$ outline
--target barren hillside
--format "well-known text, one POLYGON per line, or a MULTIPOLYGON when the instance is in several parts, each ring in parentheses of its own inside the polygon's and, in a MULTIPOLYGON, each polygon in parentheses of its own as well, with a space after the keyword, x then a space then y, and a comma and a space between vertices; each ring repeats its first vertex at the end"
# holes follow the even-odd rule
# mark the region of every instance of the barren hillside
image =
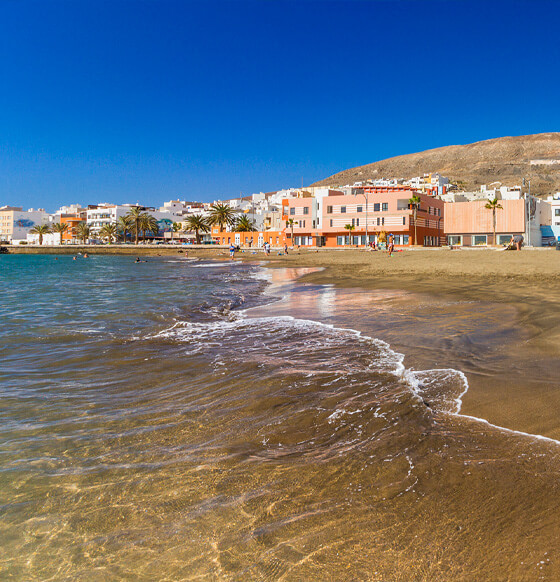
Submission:
POLYGON ((459 189, 478 189, 481 184, 488 184, 498 181, 507 186, 520 185, 524 177, 531 182, 531 190, 533 194, 543 195, 560 191, 560 133, 545 133, 532 135, 498 138, 465 145, 448 146, 395 157, 343 171, 311 185, 314 186, 340 186, 370 179, 395 177, 405 179, 431 172, 439 172, 459 185, 459 189))

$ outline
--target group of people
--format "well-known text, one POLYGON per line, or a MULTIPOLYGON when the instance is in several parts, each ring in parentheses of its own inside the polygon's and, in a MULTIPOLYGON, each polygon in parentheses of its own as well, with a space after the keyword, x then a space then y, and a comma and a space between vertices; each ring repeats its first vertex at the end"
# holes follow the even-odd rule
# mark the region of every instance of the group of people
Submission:
MULTIPOLYGON (((232 242, 229 247, 229 249, 230 259, 233 260, 235 256, 235 252, 240 251, 240 246, 238 245, 234 245, 232 242)), ((265 242, 263 245, 263 250, 266 256, 270 256, 271 248, 270 242, 265 242)), ((286 246, 285 244, 284 249, 285 254, 289 254, 287 252, 287 244, 286 246)))

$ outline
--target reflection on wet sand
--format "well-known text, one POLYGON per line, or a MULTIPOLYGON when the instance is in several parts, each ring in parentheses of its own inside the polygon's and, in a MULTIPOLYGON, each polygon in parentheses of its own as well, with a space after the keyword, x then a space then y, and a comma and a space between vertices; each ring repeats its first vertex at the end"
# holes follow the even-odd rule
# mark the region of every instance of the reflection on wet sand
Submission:
MULTIPOLYGON (((290 284, 291 280, 317 270, 312 268, 270 269, 272 285, 267 292, 283 299, 274 305, 274 313, 316 320, 338 326, 356 329, 368 335, 387 341, 393 349, 404 354, 406 366, 418 369, 449 367, 463 371, 468 377, 469 389, 463 400, 463 412, 505 427, 534 434, 542 434, 560 441, 560 361, 537 352, 526 344, 528 333, 518 323, 515 306, 487 301, 469 301, 389 289, 349 289, 317 285, 290 284)), ((265 313, 257 309, 254 314, 265 313)))

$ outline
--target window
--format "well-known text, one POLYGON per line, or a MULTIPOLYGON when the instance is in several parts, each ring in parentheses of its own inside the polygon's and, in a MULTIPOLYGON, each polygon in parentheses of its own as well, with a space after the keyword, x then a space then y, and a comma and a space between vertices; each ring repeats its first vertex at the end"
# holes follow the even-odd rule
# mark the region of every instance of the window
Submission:
POLYGON ((290 209, 290 215, 293 215, 291 216, 295 215, 295 209, 296 208, 292 207, 290 209))
POLYGON ((316 228, 316 220, 313 220, 312 223, 312 227, 315 228, 316 228))
POLYGON ((509 243, 511 239, 511 235, 498 235, 498 244, 507 244, 509 243))
POLYGON ((451 246, 458 246, 462 245, 462 237, 458 235, 452 235, 447 237, 448 243, 451 246))
POLYGON ((555 209, 555 216, 560 216, 560 209, 555 209))
POLYGON ((352 219, 352 226, 356 226, 355 224, 355 220, 353 217, 352 219))
POLYGON ((403 235, 403 245, 408 245, 409 243, 409 235, 403 235))
POLYGON ((383 217, 382 216, 381 223, 383 226, 384 224, 385 218, 383 217))
POLYGON ((363 206, 357 206, 357 212, 359 213, 363 212, 363 206))
POLYGON ((487 236, 485 235, 475 235, 473 238, 473 243, 475 246, 480 245, 486 245, 487 243, 487 236))
POLYGON ((329 214, 333 212, 333 207, 331 206, 327 206, 327 213, 329 213, 329 214))
POLYGON ((374 203, 374 211, 376 212, 380 211, 380 204, 378 203, 374 203))
POLYGON ((309 213, 309 207, 303 207, 303 213, 304 215, 308 215, 309 213))
POLYGON ((338 246, 342 246, 344 245, 344 241, 345 237, 343 236, 337 236, 337 244, 338 246))
POLYGON ((358 217, 356 220, 356 226, 360 227, 358 226, 360 226, 360 221, 359 223, 360 219, 358 217))
POLYGON ((341 206, 340 212, 342 213, 346 213, 346 206, 341 206))
POLYGON ((330 227, 334 226, 333 225, 333 221, 334 220, 330 219, 330 227))
POLYGON ((406 225, 406 218, 407 217, 403 216, 403 225, 406 225))
POLYGON ((377 226, 381 225, 380 224, 380 219, 381 218, 377 217, 377 221, 375 222, 377 222, 377 226))
POLYGON ((382 211, 388 211, 388 203, 382 203, 382 211))

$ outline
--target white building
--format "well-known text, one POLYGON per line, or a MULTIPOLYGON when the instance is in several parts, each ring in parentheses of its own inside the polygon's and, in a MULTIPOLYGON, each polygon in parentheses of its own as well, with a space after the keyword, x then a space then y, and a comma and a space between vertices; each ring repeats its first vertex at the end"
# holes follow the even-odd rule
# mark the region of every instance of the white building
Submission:
POLYGON ((59 216, 63 214, 74 215, 78 215, 86 210, 85 208, 80 205, 81 204, 75 203, 77 204, 73 204, 62 206, 54 213, 55 216, 59 216))
POLYGON ((27 236, 30 230, 35 226, 49 223, 49 216, 44 209, 30 209, 25 211, 20 207, 4 206, 0 208, 0 240, 10 242, 13 244, 19 244, 22 242, 27 242, 27 236))
POLYGON ((131 209, 131 205, 117 205, 105 203, 101 203, 96 206, 87 210, 87 215, 86 222, 90 229, 90 234, 91 238, 96 238, 99 232, 105 225, 112 224, 117 224, 119 218, 124 216, 129 213, 131 209))
POLYGON ((543 201, 543 209, 541 213, 541 232, 543 241, 543 245, 550 245, 560 241, 560 191, 555 194, 548 196, 546 200, 543 201))

